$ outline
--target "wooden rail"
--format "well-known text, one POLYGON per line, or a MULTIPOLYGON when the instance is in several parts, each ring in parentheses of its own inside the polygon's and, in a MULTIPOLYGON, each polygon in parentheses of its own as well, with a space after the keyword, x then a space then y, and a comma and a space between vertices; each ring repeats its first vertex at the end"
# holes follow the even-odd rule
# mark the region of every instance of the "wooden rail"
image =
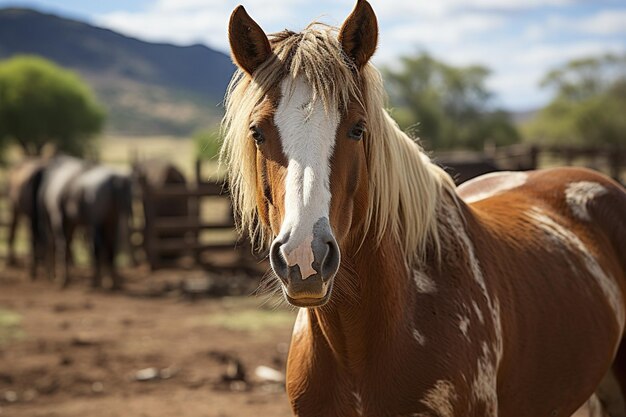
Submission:
MULTIPOLYGON (((189 255, 194 257, 197 263, 203 264, 203 253, 210 251, 235 251, 239 252, 250 251, 249 245, 237 240, 235 230, 235 224, 231 209, 224 220, 201 220, 201 209, 203 200, 207 198, 220 199, 230 207, 230 199, 227 188, 222 181, 216 182, 206 182, 202 180, 201 162, 197 161, 195 171, 195 181, 184 184, 167 185, 156 190, 145 183, 141 185, 142 199, 144 203, 144 215, 143 244, 148 261, 153 269, 158 269, 171 263, 171 257, 189 255), (159 217, 155 211, 152 201, 161 201, 168 198, 186 200, 188 211, 187 216, 181 217, 159 217), (217 242, 204 242, 199 238, 204 231, 226 232, 231 231, 231 237, 226 236, 226 243, 223 238, 217 242)), ((246 257, 241 256, 243 262, 246 257)))

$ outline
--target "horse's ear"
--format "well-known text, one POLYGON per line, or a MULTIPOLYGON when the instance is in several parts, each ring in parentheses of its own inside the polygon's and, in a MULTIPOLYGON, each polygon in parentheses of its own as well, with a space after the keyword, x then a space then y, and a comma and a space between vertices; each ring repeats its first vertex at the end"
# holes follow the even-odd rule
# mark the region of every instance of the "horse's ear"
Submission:
POLYGON ((358 0, 354 9, 342 26, 339 35, 339 40, 345 53, 351 58, 358 69, 361 69, 369 60, 376 50, 378 38, 378 26, 375 14, 369 3, 365 0, 358 0))
POLYGON ((238 66, 249 74, 252 75, 259 66, 268 59, 272 52, 269 41, 267 37, 261 28, 248 14, 243 6, 239 5, 231 14, 229 26, 229 41, 234 61, 238 66))

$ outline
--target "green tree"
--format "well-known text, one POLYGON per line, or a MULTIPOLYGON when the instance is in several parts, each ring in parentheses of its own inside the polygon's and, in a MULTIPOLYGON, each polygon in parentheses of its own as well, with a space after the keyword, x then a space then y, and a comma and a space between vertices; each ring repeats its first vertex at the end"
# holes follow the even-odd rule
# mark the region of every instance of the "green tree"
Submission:
POLYGON ((422 139, 430 143, 432 148, 451 148, 455 147, 481 149, 486 141, 501 145, 513 143, 519 141, 519 135, 506 112, 491 107, 490 103, 492 95, 485 85, 490 70, 480 66, 455 67, 437 60, 426 53, 413 57, 402 57, 399 70, 386 69, 384 73, 393 105, 399 108, 394 115, 402 128, 412 130, 422 139))
POLYGON ((17 142, 28 155, 38 155, 46 143, 54 144, 59 150, 72 154, 81 155, 88 151, 92 143, 93 135, 101 130, 104 119, 104 113, 88 86, 74 73, 63 69, 44 59, 32 56, 19 56, 0 63, 0 146, 10 140, 17 142))
POLYGON ((525 127, 525 135, 529 141, 554 144, 566 144, 591 146, 598 145, 626 145, 626 56, 605 55, 601 56, 575 60, 549 72, 542 82, 542 86, 554 90, 554 96, 550 103, 537 114, 525 127))

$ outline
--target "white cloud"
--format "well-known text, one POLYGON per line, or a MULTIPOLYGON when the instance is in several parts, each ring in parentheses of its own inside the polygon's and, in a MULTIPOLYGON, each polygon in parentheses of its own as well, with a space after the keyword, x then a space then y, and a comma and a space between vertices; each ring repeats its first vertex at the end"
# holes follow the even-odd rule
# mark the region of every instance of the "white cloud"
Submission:
MULTIPOLYGON (((197 42, 203 42, 224 51, 228 50, 227 37, 227 27, 230 14, 239 3, 238 1, 210 0, 160 0, 146 10, 139 12, 128 12, 124 11, 104 14, 96 17, 95 22, 103 26, 150 41, 163 42, 172 42, 178 44, 187 44, 197 42)), ((247 10, 264 26, 270 26, 294 20, 298 5, 305 0, 247 0, 246 5, 247 10)))
POLYGON ((626 34, 626 10, 614 9, 612 10, 602 10, 592 15, 583 17, 569 18, 554 15, 547 18, 539 24, 534 24, 526 28, 524 36, 530 40, 538 40, 547 38, 551 36, 557 36, 563 33, 589 35, 605 36, 626 34))
MULTIPOLYGON (((394 63, 398 57, 425 49, 441 59, 457 65, 482 64, 493 70, 489 85, 498 93, 500 102, 515 108, 525 108, 539 105, 546 100, 546 93, 538 89, 538 82, 547 70, 570 59, 610 52, 626 52, 626 40, 619 36, 626 33, 626 9, 612 6, 618 2, 611 0, 599 0, 595 14, 575 17, 565 11, 584 0, 446 0, 432 1, 398 0, 370 0, 379 19, 380 29, 380 44, 374 61, 377 65, 394 63), (523 18, 526 11, 533 11, 533 21, 523 18)), ((142 39, 186 44, 202 42, 222 51, 228 51, 227 30, 228 19, 235 6, 243 2, 250 15, 268 32, 275 32, 286 28, 300 30, 313 20, 319 20, 339 26, 355 5, 354 0, 226 0, 158 0, 143 11, 109 13, 94 17, 96 23, 142 39)))
POLYGON ((507 20, 501 15, 487 14, 475 14, 462 15, 452 19, 445 19, 427 20, 416 22, 412 24, 403 24, 392 27, 387 36, 390 42, 410 42, 414 44, 428 45, 457 43, 467 39, 468 36, 485 33, 502 27, 507 20))
POLYGON ((622 34, 626 33, 626 10, 606 10, 580 22, 580 29, 585 32, 592 34, 605 35, 618 34, 622 34))
POLYGON ((371 0, 372 5, 381 16, 389 18, 399 18, 418 19, 424 17, 443 17, 461 11, 474 10, 511 12, 531 9, 541 7, 556 6, 565 6, 576 3, 582 0, 470 0, 448 0, 426 1, 413 1, 409 0, 401 1, 377 0, 371 0))

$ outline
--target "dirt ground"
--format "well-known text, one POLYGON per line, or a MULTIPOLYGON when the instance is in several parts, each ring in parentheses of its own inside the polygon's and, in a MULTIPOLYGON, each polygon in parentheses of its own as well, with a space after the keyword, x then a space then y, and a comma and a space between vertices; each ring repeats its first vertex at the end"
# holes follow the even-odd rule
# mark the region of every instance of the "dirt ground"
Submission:
POLYGON ((85 276, 66 290, 59 290, 43 278, 31 283, 20 269, 3 269, 0 265, 0 416, 23 417, 98 417, 129 416, 147 417, 198 416, 208 417, 291 416, 283 384, 263 382, 254 371, 260 365, 283 371, 295 311, 287 309, 276 309, 271 302, 261 305, 265 299, 252 296, 193 300, 177 291, 163 291, 163 288, 177 288, 182 277, 203 273, 173 271, 150 274, 144 270, 124 270, 129 283, 128 289, 120 293, 89 290, 85 276), (245 378, 237 365, 237 360, 245 369, 245 378))
MULTIPOLYGON (((13 268, 0 269, 0 416, 21 417, 261 417, 287 417, 291 415, 283 384, 266 381, 254 374, 259 365, 283 371, 295 311, 274 307, 275 300, 254 296, 225 297, 221 298, 190 297, 180 290, 183 281, 202 281, 206 273, 198 271, 162 271, 151 273, 144 269, 124 270, 128 289, 119 293, 89 290, 85 272, 78 271, 79 277, 68 290, 60 290, 43 278, 31 283, 22 270, 13 268)), ((587 412, 581 410, 572 417, 587 417, 587 412)))

